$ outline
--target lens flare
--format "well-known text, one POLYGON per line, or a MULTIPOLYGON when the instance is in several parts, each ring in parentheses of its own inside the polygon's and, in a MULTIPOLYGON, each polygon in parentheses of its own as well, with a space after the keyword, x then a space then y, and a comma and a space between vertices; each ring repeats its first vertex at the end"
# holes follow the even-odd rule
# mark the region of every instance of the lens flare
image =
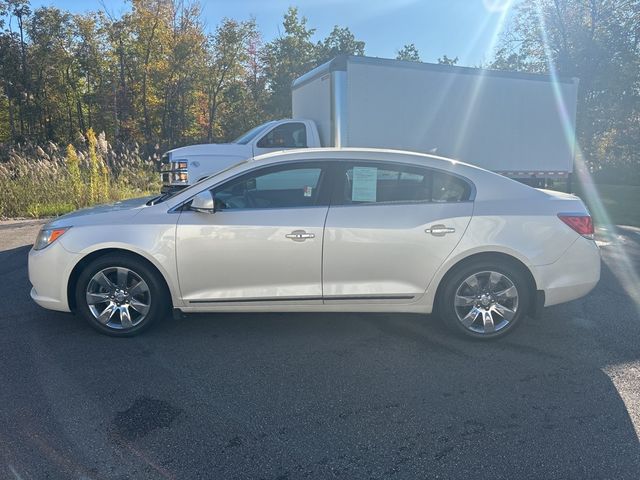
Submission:
MULTIPOLYGON (((475 108, 483 86, 486 74, 484 69, 479 76, 475 79, 474 84, 469 97, 469 105, 465 116, 461 123, 459 130, 458 138, 455 144, 453 155, 456 158, 460 158, 462 153, 461 151, 464 144, 465 137, 470 125, 470 123, 475 112, 475 108)), ((500 35, 504 28, 512 0, 506 0, 507 7, 502 10, 493 33, 489 44, 487 48, 487 52, 493 52, 495 48, 500 35)))
MULTIPOLYGON (((566 140, 575 151, 575 163, 574 172, 578 177, 585 198, 593 211, 591 212, 605 230, 609 232, 615 231, 611 219, 602 202, 578 144, 575 140, 573 124, 569 119, 565 102, 559 85, 557 71, 550 47, 544 14, 539 0, 536 3, 536 12, 539 22, 542 42, 549 72, 552 79, 553 90, 556 101, 556 105, 561 116, 566 140)), ((613 254, 603 258, 605 262, 611 271, 634 304, 636 311, 640 315, 640 290, 636 289, 640 282, 640 276, 631 260, 622 248, 618 248, 613 254)))
POLYGON ((509 9, 512 0, 483 0, 484 8, 490 12, 502 12, 509 9))
MULTIPOLYGON (((434 93, 433 98, 434 106, 423 120, 422 141, 424 145, 433 135, 433 128, 439 120, 442 110, 447 107, 445 100, 450 97, 450 93, 454 85, 454 76, 448 76, 445 84, 440 85, 440 90, 434 93)), ((491 22, 492 17, 487 14, 469 42, 467 48, 460 56, 461 59, 467 58, 478 43, 491 22)), ((454 155, 454 152, 441 150, 441 146, 436 144, 432 145, 433 149, 431 153, 450 157, 454 155)))

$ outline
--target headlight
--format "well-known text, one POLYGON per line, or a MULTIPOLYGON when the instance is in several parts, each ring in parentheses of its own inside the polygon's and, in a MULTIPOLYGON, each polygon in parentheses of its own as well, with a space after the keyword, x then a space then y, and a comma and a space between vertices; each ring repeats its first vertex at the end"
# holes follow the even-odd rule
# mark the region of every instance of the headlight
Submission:
POLYGON ((71 227, 63 227, 65 228, 47 229, 41 229, 37 237, 33 247, 34 250, 42 250, 55 241, 67 231, 71 227))
POLYGON ((187 169, 188 167, 188 162, 183 160, 184 161, 180 161, 176 162, 177 164, 177 169, 187 169))
POLYGON ((176 172, 178 173, 173 173, 173 181, 175 182, 179 182, 184 183, 188 182, 188 173, 186 172, 176 172))

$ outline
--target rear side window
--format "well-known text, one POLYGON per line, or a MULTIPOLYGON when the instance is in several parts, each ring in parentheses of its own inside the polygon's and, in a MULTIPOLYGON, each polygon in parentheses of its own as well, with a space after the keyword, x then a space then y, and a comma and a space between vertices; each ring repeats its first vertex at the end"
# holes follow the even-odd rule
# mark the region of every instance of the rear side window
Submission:
POLYGON ((343 187, 338 189, 337 203, 345 205, 380 203, 437 202, 457 202, 469 200, 471 190, 469 184, 462 179, 446 173, 428 169, 406 165, 367 163, 353 165, 344 171, 342 178, 343 187))

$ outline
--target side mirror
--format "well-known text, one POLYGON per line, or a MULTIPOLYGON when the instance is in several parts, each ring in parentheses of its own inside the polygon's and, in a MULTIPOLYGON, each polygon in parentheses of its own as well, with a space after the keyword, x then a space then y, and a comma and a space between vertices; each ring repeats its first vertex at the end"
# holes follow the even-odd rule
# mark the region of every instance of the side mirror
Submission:
POLYGON ((215 212, 213 196, 209 190, 206 190, 196 195, 191 201, 190 210, 202 213, 208 213, 212 214, 215 212))

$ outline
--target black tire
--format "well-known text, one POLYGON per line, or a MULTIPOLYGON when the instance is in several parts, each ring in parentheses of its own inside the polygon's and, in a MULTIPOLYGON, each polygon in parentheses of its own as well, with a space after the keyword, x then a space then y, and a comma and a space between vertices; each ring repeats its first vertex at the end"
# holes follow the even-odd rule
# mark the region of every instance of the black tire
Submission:
POLYGON ((486 259, 479 259, 460 265, 448 274, 437 298, 437 313, 448 327, 456 333, 471 338, 482 340, 489 340, 505 336, 510 333, 521 324, 523 318, 527 315, 532 297, 532 288, 526 275, 521 268, 509 262, 497 262, 486 259), (490 310, 497 302, 506 316, 499 315, 494 309, 491 314, 494 321, 485 324, 483 318, 483 311, 490 310), (499 300, 495 293, 506 292, 507 286, 511 295, 514 294, 509 285, 515 287, 517 296, 515 305, 512 297, 507 297, 504 293, 499 300), (464 299, 473 298, 475 303, 471 305, 456 305, 456 296, 460 292, 460 300, 464 299), (505 277, 507 281, 500 279, 494 291, 491 287, 491 272, 496 272, 495 278, 505 277), (476 278, 479 291, 474 291, 471 285, 465 281, 471 278, 476 278), (517 304, 512 317, 506 320, 511 314, 501 307, 512 307, 517 304), (489 298, 475 299, 484 294, 485 290, 489 290, 489 298), (478 315, 472 322, 474 306, 478 315), (460 317, 465 318, 467 323, 472 321, 471 325, 465 325, 460 317), (495 330, 491 331, 492 322, 495 330), (482 301, 489 302, 487 306, 482 301))
MULTIPOLYGON (((169 308, 169 294, 163 281, 158 273, 143 260, 124 254, 115 254, 100 257, 94 260, 87 265, 80 275, 77 282, 75 292, 77 311, 93 328, 104 334, 117 337, 128 337, 136 335, 147 329, 154 322, 167 315, 169 308), (132 307, 126 309, 131 311, 132 326, 128 328, 123 326, 124 321, 119 328, 116 323, 120 315, 119 311, 114 313, 114 320, 108 324, 101 323, 92 312, 87 300, 87 288, 92 281, 90 288, 94 289, 99 282, 91 279, 100 272, 104 272, 113 279, 111 271, 115 269, 115 273, 117 277, 118 268, 125 269, 131 272, 125 277, 130 285, 137 284, 137 280, 141 279, 146 283, 143 297, 139 297, 144 302, 148 301, 148 307, 144 315, 139 312, 132 307), (140 323, 135 323, 137 317, 140 323)), ((106 299, 106 302, 95 305, 96 311, 106 307, 115 300, 106 299)), ((101 292, 96 295, 110 295, 101 292)), ((105 292, 109 289, 103 288, 105 292)))

